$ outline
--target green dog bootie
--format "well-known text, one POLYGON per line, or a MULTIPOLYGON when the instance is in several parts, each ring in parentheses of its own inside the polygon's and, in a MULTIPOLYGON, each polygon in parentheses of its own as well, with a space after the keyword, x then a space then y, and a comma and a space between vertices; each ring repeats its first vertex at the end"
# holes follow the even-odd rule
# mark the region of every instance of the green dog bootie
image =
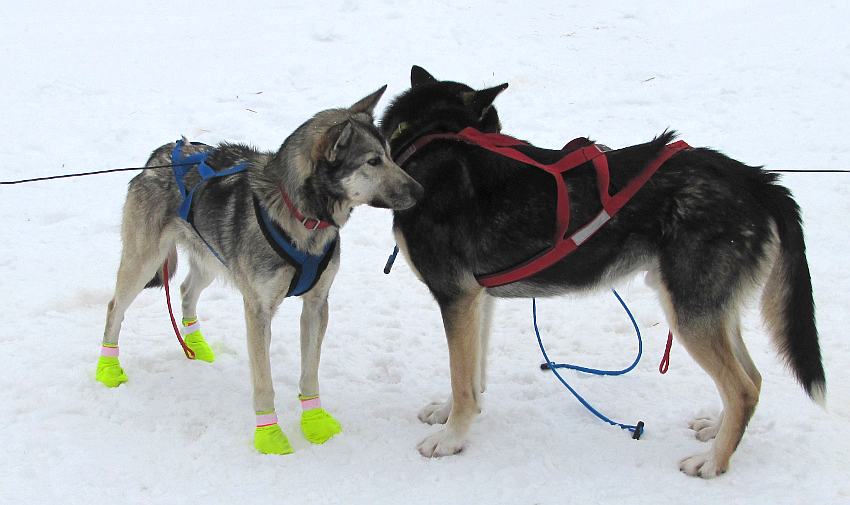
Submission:
POLYGON ((102 383, 108 387, 116 387, 128 380, 120 364, 118 357, 118 346, 104 345, 98 361, 96 372, 96 380, 102 383))
POLYGON ((188 319, 184 318, 182 321, 183 327, 181 330, 186 344, 195 354, 195 359, 211 363, 216 359, 214 353, 204 338, 200 328, 200 322, 196 319, 188 319))
POLYGON ((287 438, 277 423, 277 417, 274 411, 263 413, 257 413, 257 425, 254 436, 254 445, 256 450, 263 454, 276 454, 280 455, 293 453, 294 452, 287 438))
POLYGON ((322 444, 334 436, 342 432, 341 426, 339 422, 325 410, 321 406, 318 396, 309 397, 299 396, 302 406, 301 427, 304 437, 310 442, 314 444, 322 444))

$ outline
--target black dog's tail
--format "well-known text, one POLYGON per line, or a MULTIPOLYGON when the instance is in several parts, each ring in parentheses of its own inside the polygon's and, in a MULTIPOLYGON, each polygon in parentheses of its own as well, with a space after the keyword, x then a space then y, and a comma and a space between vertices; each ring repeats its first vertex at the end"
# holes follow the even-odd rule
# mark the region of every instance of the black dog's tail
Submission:
POLYGON ((810 274, 806 257, 800 210, 788 189, 775 183, 777 178, 775 174, 761 172, 764 181, 753 194, 768 211, 775 221, 779 240, 779 255, 769 275, 762 301, 763 314, 773 338, 780 352, 809 396, 820 405, 825 406, 826 385, 815 321, 815 311, 810 274))
MULTIPOLYGON (((168 268, 168 276, 169 280, 173 277, 177 268, 177 252, 176 247, 173 247, 169 252, 166 260, 168 268)), ((163 286, 163 270, 161 266, 157 270, 154 276, 145 286, 145 288, 157 288, 163 286)))

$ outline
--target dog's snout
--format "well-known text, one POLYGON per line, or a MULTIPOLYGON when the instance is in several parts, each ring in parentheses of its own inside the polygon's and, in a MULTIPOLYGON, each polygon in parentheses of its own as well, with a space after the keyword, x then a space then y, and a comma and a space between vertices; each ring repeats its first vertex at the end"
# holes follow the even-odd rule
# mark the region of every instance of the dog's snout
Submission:
POLYGON ((409 186, 410 186, 409 191, 411 195, 415 202, 421 201, 424 195, 424 189, 422 185, 416 181, 412 181, 409 186))

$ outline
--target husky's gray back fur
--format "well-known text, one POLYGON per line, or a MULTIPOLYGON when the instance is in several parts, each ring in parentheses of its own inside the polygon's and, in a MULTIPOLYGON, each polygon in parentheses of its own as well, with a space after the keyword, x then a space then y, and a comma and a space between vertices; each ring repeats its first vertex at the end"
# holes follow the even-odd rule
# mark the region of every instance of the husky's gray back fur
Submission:
MULTIPOLYGON (((169 224, 180 231, 178 240, 202 256, 209 256, 206 242, 223 257, 233 259, 246 253, 245 247, 264 250, 265 239, 256 223, 253 208, 253 195, 257 198, 270 215, 287 233, 297 248, 311 254, 319 254, 338 234, 338 228, 346 223, 354 205, 367 203, 390 207, 409 206, 420 187, 391 161, 386 142, 372 123, 370 111, 356 105, 349 109, 331 109, 320 112, 297 128, 283 143, 277 152, 263 152, 243 144, 223 143, 214 147, 185 143, 184 155, 211 150, 207 163, 217 171, 242 163, 249 165, 244 172, 206 182, 195 195, 193 202, 194 230, 176 214, 180 200, 172 168, 151 169, 139 175, 130 184, 125 223, 135 228, 144 223, 169 224), (283 200, 281 190, 287 193, 297 209, 307 217, 329 221, 337 226, 310 231, 292 215, 283 200), (372 192, 368 194, 350 192, 349 183, 355 178, 370 180, 372 192), (363 162, 374 157, 380 158, 381 162, 376 168, 363 162), (342 135, 346 136, 345 145, 338 145, 342 135), (132 218, 139 211, 145 215, 132 218)), ((170 164, 174 144, 170 143, 158 148, 148 160, 148 166, 170 164)), ((200 178, 192 170, 185 178, 186 188, 192 188, 200 178)))

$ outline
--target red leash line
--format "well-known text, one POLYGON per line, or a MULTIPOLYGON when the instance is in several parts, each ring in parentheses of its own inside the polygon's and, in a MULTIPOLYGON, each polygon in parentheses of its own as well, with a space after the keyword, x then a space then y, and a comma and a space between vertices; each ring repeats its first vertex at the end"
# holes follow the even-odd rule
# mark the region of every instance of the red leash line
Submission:
POLYGON ((193 350, 186 345, 182 337, 174 316, 170 297, 168 268, 167 264, 168 260, 166 259, 163 265, 163 283, 169 315, 175 334, 185 354, 188 359, 195 359, 195 354, 193 350))
POLYGON ((667 340, 665 351, 662 359, 659 365, 659 372, 662 374, 666 374, 669 368, 670 356, 673 338, 672 331, 668 331, 668 335, 667 340))

